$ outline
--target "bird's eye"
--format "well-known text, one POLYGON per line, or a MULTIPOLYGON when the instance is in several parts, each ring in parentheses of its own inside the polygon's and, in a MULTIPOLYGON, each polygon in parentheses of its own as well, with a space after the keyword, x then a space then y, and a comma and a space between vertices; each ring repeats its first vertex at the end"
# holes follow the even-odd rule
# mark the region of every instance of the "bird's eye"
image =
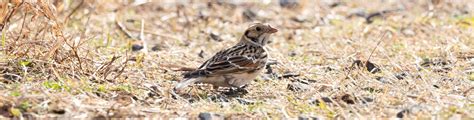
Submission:
POLYGON ((261 27, 256 27, 257 32, 258 31, 261 31, 261 27))

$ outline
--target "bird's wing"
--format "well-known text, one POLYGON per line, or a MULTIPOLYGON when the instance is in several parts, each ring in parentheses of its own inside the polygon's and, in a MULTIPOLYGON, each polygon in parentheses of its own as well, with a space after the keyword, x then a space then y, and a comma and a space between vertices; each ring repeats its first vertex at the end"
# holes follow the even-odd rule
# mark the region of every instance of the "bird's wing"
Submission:
POLYGON ((257 60, 255 56, 214 56, 214 57, 206 61, 198 70, 194 71, 184 74, 184 78, 189 78, 205 76, 212 76, 225 74, 234 73, 239 73, 251 71, 256 69, 260 66, 261 62, 257 60))
POLYGON ((208 64, 205 69, 206 70, 213 74, 219 75, 220 74, 237 73, 246 72, 257 69, 261 63, 257 60, 255 56, 227 56, 223 58, 225 59, 221 59, 217 61, 213 61, 213 62, 208 64))
POLYGON ((198 77, 216 76, 221 75, 227 74, 238 73, 249 72, 260 68, 262 61, 257 59, 256 55, 252 54, 249 54, 244 56, 238 55, 240 56, 228 56, 231 55, 236 55, 234 54, 222 54, 226 52, 220 52, 214 56, 210 59, 208 60, 197 70, 183 74, 185 79, 184 82, 182 82, 176 85, 174 89, 177 90, 181 89, 200 80, 198 77))

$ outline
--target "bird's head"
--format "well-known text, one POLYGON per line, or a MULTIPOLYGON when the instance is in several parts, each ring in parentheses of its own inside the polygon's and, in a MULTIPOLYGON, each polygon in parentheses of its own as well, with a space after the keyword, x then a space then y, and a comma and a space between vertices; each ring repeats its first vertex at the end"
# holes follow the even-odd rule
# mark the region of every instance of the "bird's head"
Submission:
POLYGON ((269 25, 264 24, 260 23, 256 23, 247 29, 244 33, 243 38, 242 36, 242 41, 248 42, 255 45, 259 46, 263 46, 267 44, 269 40, 269 36, 272 34, 277 32, 278 30, 274 28, 269 25))

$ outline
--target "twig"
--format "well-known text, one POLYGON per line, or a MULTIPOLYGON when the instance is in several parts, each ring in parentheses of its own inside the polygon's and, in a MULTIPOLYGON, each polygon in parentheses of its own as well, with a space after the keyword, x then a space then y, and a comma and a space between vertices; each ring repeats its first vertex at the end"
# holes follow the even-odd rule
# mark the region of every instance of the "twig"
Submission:
POLYGON ((3 21, 4 22, 0 24, 0 32, 3 32, 4 27, 6 26, 10 19, 19 7, 23 5, 24 1, 22 1, 17 7, 16 5, 10 13, 9 11, 9 14, 4 17, 3 21))
MULTIPOLYGON (((379 39, 376 46, 375 46, 371 52, 371 53, 367 59, 366 61, 361 61, 365 63, 364 64, 365 66, 370 59, 378 46, 382 43, 383 39, 385 36, 387 32, 384 32, 380 38, 379 39)), ((349 73, 350 73, 353 68, 354 70, 354 68, 356 65, 356 63, 354 63, 349 67, 348 71, 349 69, 348 73, 345 74, 346 79, 347 78, 349 77, 349 73)))
POLYGON ((474 87, 472 87, 468 89, 463 92, 463 94, 467 96, 470 91, 473 90, 474 90, 474 87))
POLYGON ((74 47, 73 46, 72 50, 74 54, 74 55, 77 59, 79 64, 80 70, 83 70, 81 58, 79 56, 77 51, 79 50, 77 50, 78 46, 74 47))
POLYGON ((140 36, 139 37, 143 44, 143 48, 142 50, 146 55, 148 53, 147 44, 146 39, 145 41, 144 30, 145 22, 143 18, 141 21, 141 25, 140 36))
POLYGON ((135 40, 137 39, 133 37, 124 25, 120 22, 119 17, 121 10, 125 8, 122 7, 120 8, 118 8, 116 13, 115 22, 118 28, 120 28, 119 30, 123 33, 129 38, 131 39, 135 39, 135 40))
POLYGON ((127 66, 128 61, 129 61, 128 57, 128 53, 126 53, 126 57, 127 55, 126 59, 127 58, 124 63, 121 64, 124 65, 121 69, 117 74, 117 75, 114 76, 113 79, 114 80, 120 76, 124 71, 124 70, 127 66))
POLYGON ((127 37, 131 39, 135 39, 125 27, 120 21, 116 19, 115 22, 116 20, 116 24, 120 29, 119 30, 124 33, 127 37))
POLYGON ((83 5, 85 0, 81 0, 81 3, 80 1, 79 5, 76 6, 72 11, 72 12, 67 15, 64 20, 64 24, 66 24, 71 16, 83 5))
POLYGON ((66 38, 64 36, 61 23, 58 23, 58 22, 55 15, 52 12, 51 8, 47 5, 44 3, 40 1, 38 4, 41 9, 38 10, 50 21, 52 21, 51 30, 53 37, 56 41, 50 50, 43 58, 44 59, 50 59, 51 56, 58 51, 58 50, 64 43, 64 42, 69 46, 70 46, 67 42, 66 38))
POLYGON ((109 73, 110 69, 110 67, 112 64, 113 63, 119 58, 121 57, 119 56, 113 56, 111 60, 105 65, 101 66, 101 68, 99 68, 104 70, 100 70, 103 72, 103 78, 105 81, 109 73))
MULTIPOLYGON (((183 26, 188 27, 192 24, 191 23, 186 13, 186 10, 185 9, 181 9, 185 6, 183 5, 178 5, 177 7, 177 11, 178 17, 181 10, 186 21, 186 24, 183 26)), ((189 39, 190 37, 190 29, 185 29, 186 31, 186 38, 189 39)))
POLYGON ((377 44, 373 49, 371 52, 371 53, 368 58, 365 62, 366 65, 367 63, 370 59, 378 46, 382 43, 383 39, 385 36, 387 32, 386 33, 385 31, 379 39, 377 44))
POLYGON ((27 14, 27 12, 24 13, 26 14, 24 14, 22 23, 21 28, 19 34, 16 39, 15 41, 18 41, 19 39, 22 35, 23 29, 25 25, 26 18, 27 14))

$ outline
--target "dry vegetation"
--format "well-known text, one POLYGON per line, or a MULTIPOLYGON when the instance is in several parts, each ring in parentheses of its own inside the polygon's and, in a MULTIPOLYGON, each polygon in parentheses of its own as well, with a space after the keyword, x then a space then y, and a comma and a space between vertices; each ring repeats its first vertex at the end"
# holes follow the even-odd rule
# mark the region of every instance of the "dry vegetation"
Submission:
POLYGON ((20 117, 33 118, 65 117, 86 118, 109 117, 162 117, 166 118, 207 116, 205 112, 214 113, 218 116, 229 118, 319 117, 336 118, 390 118, 394 117, 415 118, 473 118, 474 112, 474 3, 469 0, 426 0, 417 2, 412 0, 366 0, 355 2, 351 0, 321 1, 302 0, 297 4, 280 4, 275 0, 271 2, 207 2, 199 0, 189 0, 185 2, 169 2, 159 1, 144 3, 126 1, 100 0, 0 0, 1 51, 0 56, 0 118, 20 117), (268 66, 268 71, 249 86, 247 95, 229 95, 210 89, 210 85, 197 85, 190 88, 189 95, 182 99, 174 99, 167 91, 179 81, 184 70, 196 67, 214 53, 237 42, 244 29, 255 22, 262 22, 271 24, 279 29, 268 49, 276 63, 268 66))

